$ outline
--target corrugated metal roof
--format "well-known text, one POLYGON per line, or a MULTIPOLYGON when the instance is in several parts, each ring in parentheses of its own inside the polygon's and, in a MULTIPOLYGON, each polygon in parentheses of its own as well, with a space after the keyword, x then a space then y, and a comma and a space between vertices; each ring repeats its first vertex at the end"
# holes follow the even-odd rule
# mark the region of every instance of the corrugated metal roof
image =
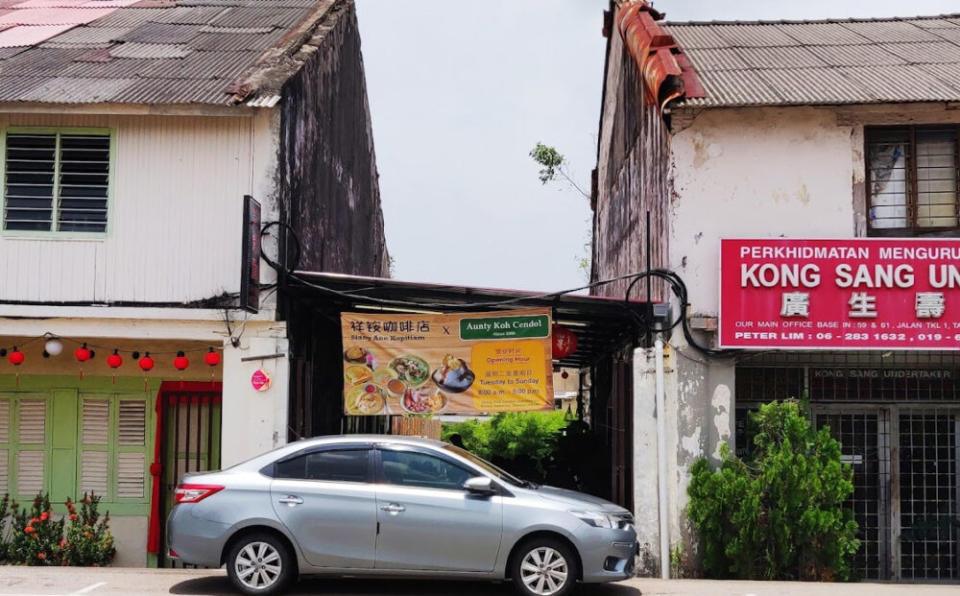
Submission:
POLYGON ((701 107, 768 105, 821 105, 858 103, 960 101, 960 15, 942 15, 934 17, 796 22, 717 22, 665 23, 664 27, 689 56, 706 92, 706 97, 681 100, 678 105, 701 107))
MULTIPOLYGON (((335 0, 100 0, 0 0, 0 102, 92 103, 234 104, 236 89, 243 88, 251 100, 248 105, 271 107, 280 102, 280 87, 290 72, 287 62, 275 78, 253 76, 271 67, 269 62, 260 62, 264 52, 282 42, 288 45, 305 42, 311 33, 308 27, 300 37, 289 36, 292 29, 311 16, 315 28, 327 15, 335 0), (255 85, 240 87, 249 80, 271 80, 268 86, 255 85)), ((295 55, 297 47, 284 47, 286 57, 295 55)))

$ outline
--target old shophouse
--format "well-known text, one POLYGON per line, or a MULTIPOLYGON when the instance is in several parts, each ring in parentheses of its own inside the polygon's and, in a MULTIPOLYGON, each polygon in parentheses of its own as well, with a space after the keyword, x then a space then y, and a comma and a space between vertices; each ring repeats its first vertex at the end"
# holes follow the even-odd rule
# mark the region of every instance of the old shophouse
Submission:
MULTIPOLYGON (((935 581, 960 579, 960 475, 960 352, 954 328, 960 293, 949 280, 960 236, 957 181, 960 176, 960 16, 794 22, 671 23, 643 1, 612 2, 606 29, 609 39, 595 191, 594 278, 605 279, 646 269, 647 262, 678 273, 688 287, 691 336, 701 346, 738 348, 722 352, 701 352, 677 330, 669 339, 666 358, 664 412, 655 412, 653 366, 642 357, 635 359, 634 496, 641 541, 654 568, 659 562, 661 539, 696 560, 695 539, 683 513, 689 466, 700 456, 716 458, 722 442, 742 452, 750 446, 745 414, 759 402, 808 395, 816 425, 829 425, 854 470, 856 491, 850 503, 861 528, 862 547, 854 565, 862 578, 935 581), (666 532, 659 531, 656 416, 665 419, 666 532), (752 327, 741 319, 752 311, 762 320, 752 327), (763 285, 776 292, 771 313, 763 285), (774 265, 753 278, 764 263, 774 265)), ((622 296, 626 284, 603 287, 602 293, 622 296)), ((653 296, 666 299, 668 290, 655 284, 653 296)))
POLYGON ((0 488, 22 502, 45 490, 57 503, 91 490, 101 495, 118 540, 118 565, 163 564, 162 525, 176 483, 183 472, 232 464, 287 441, 289 350, 285 307, 276 297, 277 274, 259 255, 286 266, 367 275, 385 275, 387 260, 359 36, 352 0, 163 0, 63 1, 6 3, 0 17, 0 167, 4 171, 0 213, 0 488))

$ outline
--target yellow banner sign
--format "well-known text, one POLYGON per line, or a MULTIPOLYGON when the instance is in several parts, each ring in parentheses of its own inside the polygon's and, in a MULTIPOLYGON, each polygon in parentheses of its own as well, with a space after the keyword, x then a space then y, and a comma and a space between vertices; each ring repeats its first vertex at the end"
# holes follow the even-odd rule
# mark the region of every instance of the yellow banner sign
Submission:
POLYGON ((349 415, 472 414, 553 409, 551 322, 551 309, 530 309, 525 310, 446 315, 342 313, 341 318, 343 342, 344 412, 349 415))

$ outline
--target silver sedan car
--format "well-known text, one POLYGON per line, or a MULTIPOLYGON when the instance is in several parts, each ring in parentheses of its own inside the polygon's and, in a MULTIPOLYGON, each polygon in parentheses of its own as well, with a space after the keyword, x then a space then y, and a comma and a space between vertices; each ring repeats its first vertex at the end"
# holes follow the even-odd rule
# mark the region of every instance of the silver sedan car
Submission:
POLYGON ((309 439, 290 444, 223 471, 186 475, 176 491, 176 503, 167 522, 169 553, 186 563, 212 567, 226 566, 230 579, 241 592, 258 595, 279 593, 299 575, 333 575, 490 580, 510 579, 522 595, 561 596, 570 593, 578 582, 609 582, 632 577, 637 544, 631 513, 615 504, 577 492, 533 484, 517 478, 462 449, 434 440, 378 435, 351 435, 309 439))

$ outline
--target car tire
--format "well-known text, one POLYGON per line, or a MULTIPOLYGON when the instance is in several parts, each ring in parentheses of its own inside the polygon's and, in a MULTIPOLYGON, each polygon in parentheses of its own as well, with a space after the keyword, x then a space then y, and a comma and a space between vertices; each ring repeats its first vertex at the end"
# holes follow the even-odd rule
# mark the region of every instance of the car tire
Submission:
POLYGON ((572 548, 562 541, 547 537, 527 540, 518 547, 511 563, 511 578, 517 592, 523 596, 567 596, 574 590, 579 574, 579 566, 577 558, 572 548))
POLYGON ((254 596, 265 596, 282 593, 289 585, 296 575, 294 558, 287 545, 275 535, 263 531, 246 535, 235 542, 231 547, 226 560, 228 576, 235 587, 243 593, 254 596))

